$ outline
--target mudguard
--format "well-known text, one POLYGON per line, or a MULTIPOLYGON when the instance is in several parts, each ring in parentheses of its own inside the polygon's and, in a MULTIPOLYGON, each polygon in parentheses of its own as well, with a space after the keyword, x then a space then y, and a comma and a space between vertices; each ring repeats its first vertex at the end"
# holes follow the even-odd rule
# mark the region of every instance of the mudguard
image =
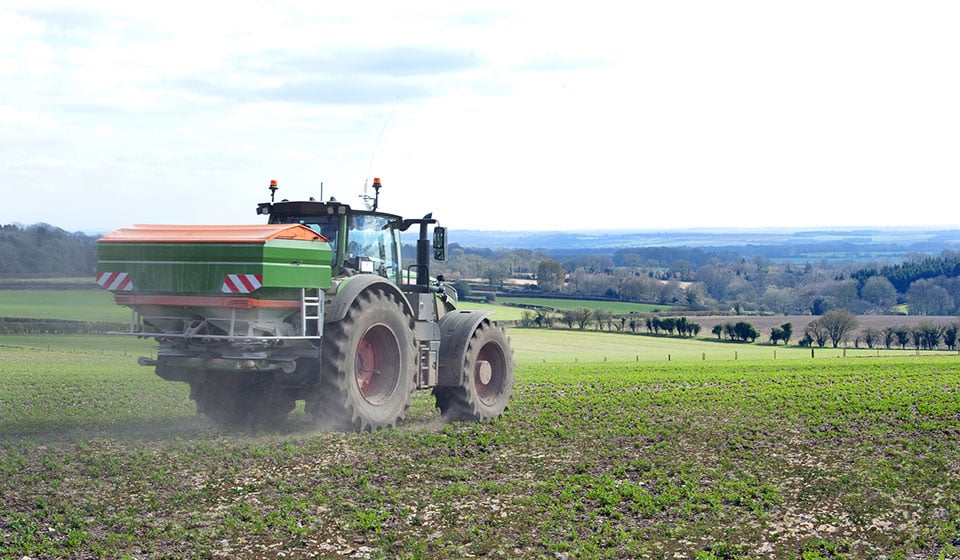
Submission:
POLYGON ((493 313, 489 311, 461 310, 447 313, 440 320, 441 342, 439 359, 438 386, 458 386, 467 348, 470 340, 477 327, 484 321, 489 321, 488 316, 493 313))
POLYGON ((385 293, 394 293, 411 317, 417 317, 406 296, 397 286, 380 276, 369 274, 360 274, 344 279, 338 286, 336 292, 332 297, 328 292, 324 315, 324 323, 336 322, 343 319, 356 297, 366 289, 372 286, 376 286, 383 289, 385 293))

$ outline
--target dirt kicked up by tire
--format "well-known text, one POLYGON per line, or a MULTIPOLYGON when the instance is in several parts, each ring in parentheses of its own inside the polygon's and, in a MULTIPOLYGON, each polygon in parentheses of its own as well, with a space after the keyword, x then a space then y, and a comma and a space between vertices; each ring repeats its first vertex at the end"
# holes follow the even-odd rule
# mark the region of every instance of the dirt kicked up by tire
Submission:
POLYGON ((457 387, 438 387, 433 390, 437 405, 443 417, 449 421, 480 421, 499 417, 506 409, 513 390, 514 370, 512 350, 509 345, 509 340, 503 328, 487 320, 483 320, 474 331, 470 339, 461 369, 457 387))
POLYGON ((394 294, 388 293, 381 289, 372 289, 364 292, 354 301, 344 320, 328 325, 323 344, 323 361, 320 386, 307 398, 306 409, 317 423, 342 429, 366 431, 394 427, 403 418, 410 403, 411 394, 414 389, 415 351, 412 320, 394 294))
POLYGON ((197 403, 197 411, 217 424, 230 427, 275 429, 280 426, 295 406, 295 396, 290 392, 276 386, 272 382, 271 374, 251 375, 229 374, 209 374, 207 382, 191 383, 191 398, 197 403))

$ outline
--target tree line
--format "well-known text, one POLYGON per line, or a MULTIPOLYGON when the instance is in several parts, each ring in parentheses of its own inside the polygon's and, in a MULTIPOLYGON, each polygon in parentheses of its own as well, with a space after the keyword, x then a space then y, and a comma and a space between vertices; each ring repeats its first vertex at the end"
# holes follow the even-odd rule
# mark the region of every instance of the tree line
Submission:
MULTIPOLYGON (((436 264, 434 270, 445 275, 448 280, 482 279, 493 292, 511 289, 511 279, 527 280, 529 295, 562 295, 678 306, 689 310, 744 313, 759 312, 787 315, 808 314, 818 316, 837 308, 856 314, 887 314, 905 311, 915 315, 950 315, 960 313, 960 251, 944 251, 938 256, 918 255, 895 264, 806 262, 802 264, 771 261, 761 256, 745 257, 727 248, 718 251, 685 247, 650 247, 591 252, 553 253, 543 250, 470 248, 451 243, 447 262, 436 264)), ((0 277, 49 276, 91 276, 95 273, 97 236, 71 232, 43 223, 27 226, 15 224, 0 226, 0 277)), ((416 251, 412 246, 404 246, 405 256, 416 251)), ((464 290, 467 284, 460 282, 457 289, 464 290)))
POLYGON ((28 226, 13 224, 0 226, 0 276, 13 277, 40 276, 91 276, 95 273, 97 236, 91 236, 80 233, 70 233, 62 229, 42 223, 28 226))
MULTIPOLYGON (((917 255, 897 264, 805 262, 776 262, 760 257, 747 258, 724 251, 713 253, 703 249, 675 249, 658 251, 618 250, 612 256, 599 253, 579 253, 560 260, 544 250, 474 250, 453 244, 439 270, 450 280, 481 279, 491 291, 518 290, 511 279, 523 279, 529 284, 521 290, 527 295, 560 295, 679 306, 693 311, 706 311, 820 316, 833 309, 843 309, 855 314, 953 315, 960 312, 960 251, 944 251, 939 256, 917 255)), ((467 287, 464 281, 457 289, 467 287)))

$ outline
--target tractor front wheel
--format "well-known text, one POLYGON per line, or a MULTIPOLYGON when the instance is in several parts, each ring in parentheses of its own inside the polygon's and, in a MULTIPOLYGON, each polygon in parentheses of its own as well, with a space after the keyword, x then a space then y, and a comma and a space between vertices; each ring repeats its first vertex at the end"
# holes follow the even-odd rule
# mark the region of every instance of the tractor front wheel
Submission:
POLYGON ((508 338, 503 328, 484 319, 476 328, 469 341, 460 373, 459 384, 454 387, 438 387, 434 389, 436 404, 444 418, 453 421, 479 421, 499 417, 505 410, 513 391, 514 375, 514 362, 508 338))

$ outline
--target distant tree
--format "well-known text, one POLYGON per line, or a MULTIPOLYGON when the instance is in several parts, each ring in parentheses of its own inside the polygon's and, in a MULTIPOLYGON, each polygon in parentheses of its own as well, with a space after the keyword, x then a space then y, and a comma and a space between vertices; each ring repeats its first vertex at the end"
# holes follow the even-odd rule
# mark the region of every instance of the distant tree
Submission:
POLYGON ((771 327, 770 340, 773 345, 777 345, 778 341, 783 340, 783 329, 778 327, 771 327))
POLYGON ((896 327, 892 326, 887 326, 882 330, 883 336, 883 343, 886 349, 891 349, 893 345, 896 340, 896 327))
POLYGON ((906 300, 910 315, 940 315, 949 314, 955 307, 954 299, 946 289, 935 279, 921 279, 912 283, 906 294, 906 300))
POLYGON ((775 313, 782 314, 788 314, 796 312, 799 306, 797 292, 795 289, 787 287, 768 286, 761 297, 760 302, 763 307, 775 313))
POLYGON ((826 330, 822 323, 817 319, 809 323, 805 329, 805 337, 812 343, 816 343, 820 348, 824 347, 828 339, 828 335, 826 330))
POLYGON ((943 340, 948 349, 952 350, 956 350, 958 345, 958 340, 960 340, 960 325, 953 323, 943 328, 943 340))
POLYGON ((536 309, 536 315, 534 319, 535 324, 539 327, 550 328, 553 326, 554 321, 554 317, 550 310, 546 308, 541 307, 536 309))
POLYGON ((495 263, 487 267, 487 268, 484 272, 484 278, 486 278, 490 286, 494 288, 499 289, 503 287, 504 281, 507 276, 507 272, 499 263, 495 263))
POLYGON ((886 278, 882 276, 874 276, 867 279, 860 290, 861 298, 868 303, 875 309, 882 312, 890 309, 897 303, 897 293, 892 283, 886 278))
POLYGON ((938 348, 943 335, 944 327, 940 325, 926 322, 916 328, 920 335, 921 345, 922 348, 932 350, 938 348))
POLYGON ((584 330, 590 322, 593 316, 593 313, 591 309, 584 307, 580 307, 573 310, 573 315, 576 322, 580 330, 584 330))
POLYGON ((720 340, 724 331, 724 326, 720 324, 716 324, 711 330, 711 333, 717 336, 718 340, 720 340))
POLYGON ((922 347, 924 338, 922 330, 916 327, 910 330, 910 337, 915 349, 918 350, 922 347))
POLYGON ((834 309, 827 312, 814 322, 819 322, 834 348, 838 347, 840 343, 847 339, 853 333, 857 326, 857 321, 855 316, 848 311, 841 309, 834 309))
POLYGON ((872 349, 881 343, 883 338, 882 332, 878 329, 873 327, 865 327, 861 334, 862 339, 868 348, 872 349))
POLYGON ((742 321, 734 324, 734 330, 737 339, 746 342, 754 342, 760 335, 759 331, 751 324, 747 322, 742 321))
POLYGON ((529 328, 535 325, 535 314, 533 311, 524 309, 521 314, 520 324, 519 326, 523 328, 529 328))
POLYGON ((605 325, 609 331, 613 315, 610 310, 597 308, 597 309, 592 310, 592 315, 596 324, 597 330, 603 330, 605 325))
POLYGON ((780 328, 782 329, 783 333, 782 339, 785 345, 789 344, 790 339, 792 338, 793 332, 793 327, 792 323, 789 322, 782 324, 780 328))
POLYGON ((905 326, 899 326, 895 328, 894 333, 896 337, 897 343, 900 345, 901 349, 905 349, 911 338, 911 329, 905 326))
POLYGON ((459 299, 464 299, 470 296, 472 292, 469 282, 462 280, 458 280, 453 283, 453 286, 457 293, 459 299))
POLYGON ((557 292, 562 290, 564 283, 565 273, 562 265, 558 261, 551 259, 546 259, 540 262, 537 271, 537 285, 541 290, 549 292, 557 292))

